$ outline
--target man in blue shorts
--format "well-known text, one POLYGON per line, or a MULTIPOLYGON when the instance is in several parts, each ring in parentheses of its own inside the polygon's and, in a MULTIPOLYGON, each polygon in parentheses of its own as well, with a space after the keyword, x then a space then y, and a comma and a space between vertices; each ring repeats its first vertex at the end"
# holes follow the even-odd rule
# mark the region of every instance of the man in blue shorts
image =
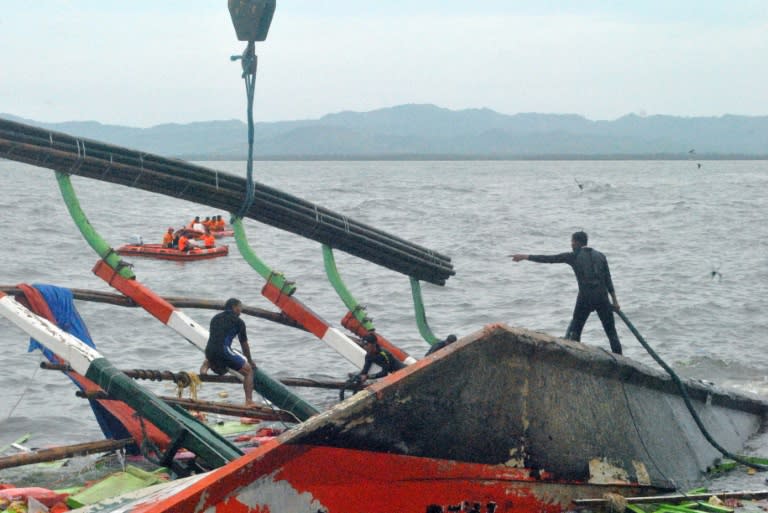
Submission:
POLYGON ((245 403, 247 407, 253 404, 253 370, 257 367, 252 360, 244 321, 240 317, 242 306, 241 301, 235 298, 230 298, 225 304, 225 310, 216 315, 210 321, 209 336, 205 350, 206 359, 200 369, 200 374, 206 374, 209 368, 221 376, 231 369, 239 372, 244 378, 243 385, 245 393, 245 403), (235 337, 238 337, 242 349, 243 355, 238 354, 232 350, 231 345, 235 337))

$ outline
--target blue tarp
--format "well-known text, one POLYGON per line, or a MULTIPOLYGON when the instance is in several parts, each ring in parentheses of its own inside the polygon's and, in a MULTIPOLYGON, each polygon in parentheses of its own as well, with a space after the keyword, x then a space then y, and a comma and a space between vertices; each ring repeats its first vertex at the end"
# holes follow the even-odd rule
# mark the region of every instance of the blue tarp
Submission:
MULTIPOLYGON (((68 289, 46 284, 34 284, 33 287, 39 291, 48 304, 59 328, 75 336, 91 347, 96 348, 85 323, 75 308, 72 292, 68 289)), ((132 438, 124 425, 107 410, 96 401, 90 400, 90 404, 99 425, 106 438, 117 439, 132 438)), ((48 360, 53 362, 55 358, 53 353, 32 337, 27 351, 41 350, 48 360)))
MULTIPOLYGON (((90 346, 95 348, 95 344, 92 339, 86 325, 75 308, 72 294, 70 290, 52 285, 38 284, 34 284, 33 287, 38 290, 46 301, 54 317, 59 328, 75 336, 90 346)), ((31 352, 36 349, 40 349, 50 361, 53 361, 53 354, 35 339, 30 339, 28 351, 31 352)))

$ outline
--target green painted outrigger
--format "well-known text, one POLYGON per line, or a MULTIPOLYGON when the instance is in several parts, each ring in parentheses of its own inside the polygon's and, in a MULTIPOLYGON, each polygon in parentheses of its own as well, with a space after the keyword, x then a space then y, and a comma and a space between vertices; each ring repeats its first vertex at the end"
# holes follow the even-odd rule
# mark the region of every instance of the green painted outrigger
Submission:
MULTIPOLYGON (((173 310, 168 317, 158 315, 158 304, 167 303, 145 286, 139 284, 130 266, 123 262, 110 246, 96 231, 81 208, 69 176, 57 171, 56 176, 63 199, 72 218, 84 238, 104 262, 118 275, 125 280, 134 281, 131 288, 119 287, 119 282, 113 275, 109 283, 133 299, 150 313, 172 328, 184 327, 177 331, 198 349, 204 350, 208 336, 207 331, 187 317, 180 322, 171 322, 170 316, 186 317, 182 312, 168 305, 173 310), (142 293, 141 297, 130 292, 138 288, 142 293), (147 297, 151 298, 151 302, 147 305, 147 297)), ((280 408, 290 412, 301 422, 318 413, 319 410, 291 391, 280 382, 272 378, 261 369, 257 368, 254 372, 254 390, 280 408)))

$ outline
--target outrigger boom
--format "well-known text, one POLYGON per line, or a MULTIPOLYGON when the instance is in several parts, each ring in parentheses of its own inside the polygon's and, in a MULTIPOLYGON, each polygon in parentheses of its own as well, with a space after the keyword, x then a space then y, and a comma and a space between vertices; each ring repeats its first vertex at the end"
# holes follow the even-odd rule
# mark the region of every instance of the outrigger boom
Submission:
POLYGON ((134 408, 170 437, 172 442, 164 460, 170 464, 175 453, 179 448, 184 447, 194 452, 211 468, 219 467, 241 456, 242 452, 228 441, 191 417, 173 408, 135 383, 116 368, 97 351, 73 335, 64 331, 49 321, 31 312, 10 296, 0 292, 0 313, 59 357, 75 372, 91 380, 102 388, 110 398, 122 401, 134 408))

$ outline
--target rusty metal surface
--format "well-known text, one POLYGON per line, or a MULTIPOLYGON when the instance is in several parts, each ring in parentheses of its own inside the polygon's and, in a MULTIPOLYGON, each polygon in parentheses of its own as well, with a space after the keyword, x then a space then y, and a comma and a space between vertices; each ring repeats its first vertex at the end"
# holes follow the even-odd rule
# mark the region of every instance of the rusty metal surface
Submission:
MULTIPOLYGON (((559 478, 589 480, 591 464, 605 474, 602 479, 615 477, 657 486, 692 483, 721 455, 703 438, 668 376, 631 360, 594 347, 557 339, 527 330, 502 327, 487 333, 479 332, 386 379, 301 428, 291 442, 387 452, 476 463, 501 464, 552 471, 559 478)), ((760 428, 767 404, 755 398, 727 392, 699 382, 686 382, 699 415, 715 439, 727 449, 738 452, 746 439, 760 428)))

